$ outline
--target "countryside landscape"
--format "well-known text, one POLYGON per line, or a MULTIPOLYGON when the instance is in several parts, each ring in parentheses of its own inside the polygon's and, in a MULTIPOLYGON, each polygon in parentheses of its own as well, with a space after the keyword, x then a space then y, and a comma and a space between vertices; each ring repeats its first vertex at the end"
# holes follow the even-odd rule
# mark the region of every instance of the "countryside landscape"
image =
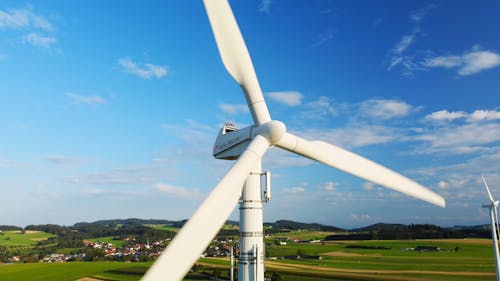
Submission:
MULTIPOLYGON (((495 271, 489 225, 467 226, 442 228, 436 225, 416 224, 376 224, 361 228, 348 230, 320 224, 280 220, 273 223, 265 223, 266 267, 265 277, 269 280, 303 280, 307 281, 336 280, 495 280, 495 271)), ((176 233, 186 221, 124 219, 98 221, 90 223, 77 223, 72 226, 46 225, 30 225, 23 228, 12 226, 0 226, 0 280, 139 280, 176 233)), ((238 222, 228 221, 188 274, 184 280, 229 280, 229 247, 238 244, 238 222)))
POLYGON ((247 1, 210 0, 196 1, 5 1, 0 2, 0 137, 0 281, 177 281, 181 280, 268 281, 341 281, 364 280, 386 281, 500 280, 498 213, 500 189, 500 25, 498 0, 468 1, 283 1, 269 0, 247 1))

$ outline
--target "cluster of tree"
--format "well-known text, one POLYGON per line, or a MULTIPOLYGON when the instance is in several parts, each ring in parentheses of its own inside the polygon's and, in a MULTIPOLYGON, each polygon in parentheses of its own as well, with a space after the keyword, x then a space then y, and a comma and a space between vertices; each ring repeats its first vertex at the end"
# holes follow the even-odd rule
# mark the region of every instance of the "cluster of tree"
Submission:
POLYGON ((426 224, 412 224, 408 225, 394 224, 378 224, 355 230, 347 234, 339 234, 326 236, 324 240, 395 240, 418 239, 436 239, 467 238, 491 238, 491 232, 486 228, 480 226, 473 228, 469 227, 465 228, 456 227, 450 228, 442 228, 436 225, 426 224))
POLYGON ((0 225, 0 230, 3 231, 11 231, 22 230, 22 228, 16 226, 6 225, 0 225))
MULTIPOLYGON (((345 230, 334 226, 330 226, 316 223, 305 223, 297 222, 289 220, 279 220, 273 223, 264 223, 264 226, 270 227, 275 230, 277 230, 281 232, 284 230, 310 230, 329 231, 336 232, 341 231, 345 231, 345 230)), ((267 229, 266 232, 268 232, 267 229)))

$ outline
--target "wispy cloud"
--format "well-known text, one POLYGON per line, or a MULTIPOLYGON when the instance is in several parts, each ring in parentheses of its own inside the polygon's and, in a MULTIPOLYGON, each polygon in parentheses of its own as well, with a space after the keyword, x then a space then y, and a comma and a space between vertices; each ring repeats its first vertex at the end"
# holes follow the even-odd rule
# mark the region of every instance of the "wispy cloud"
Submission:
POLYGON ((330 28, 328 29, 322 33, 318 34, 316 40, 312 45, 312 47, 318 47, 323 45, 333 40, 334 38, 335 30, 334 28, 330 28))
POLYGON ((423 66, 430 68, 441 68, 452 69, 456 68, 459 75, 464 76, 475 74, 482 71, 494 68, 500 65, 500 54, 487 50, 481 50, 481 46, 476 46, 470 51, 466 52, 462 55, 440 56, 425 59, 422 63, 423 66))
POLYGON ((330 181, 325 183, 324 183, 322 187, 322 189, 323 189, 327 191, 331 191, 335 190, 338 185, 339 184, 330 181))
POLYGON ((293 186, 295 187, 287 188, 283 189, 283 192, 293 194, 297 194, 305 192, 305 188, 301 186, 293 186))
POLYGON ((259 11, 265 13, 265 14, 269 14, 270 13, 270 9, 272 2, 272 0, 262 0, 259 6, 259 11))
POLYGON ((300 105, 302 102, 303 95, 300 93, 296 91, 280 91, 278 92, 271 92, 267 93, 267 95, 270 99, 282 104, 293 107, 296 106, 300 105))
POLYGON ((101 96, 95 95, 88 96, 84 95, 81 95, 73 93, 68 93, 64 94, 74 103, 77 104, 96 105, 106 104, 104 103, 108 102, 103 98, 101 96))
POLYGON ((66 166, 75 165, 83 163, 84 161, 83 159, 71 157, 63 156, 48 156, 41 158, 41 160, 48 162, 52 164, 66 166))
POLYGON ((365 101, 360 104, 360 110, 361 114, 369 117, 374 118, 381 120, 386 120, 399 117, 404 117, 414 112, 419 110, 419 108, 411 106, 411 105, 403 101, 383 99, 370 99, 365 101))
POLYGON ((469 114, 463 111, 450 112, 446 110, 440 110, 427 115, 424 120, 435 122, 447 122, 455 120, 463 119, 468 122, 489 121, 500 120, 500 111, 494 110, 476 110, 469 114))
POLYGON ((326 96, 320 96, 318 99, 305 103, 304 106, 305 109, 299 114, 302 119, 314 120, 318 120, 323 119, 327 117, 336 116, 338 112, 337 113, 336 107, 333 100, 326 96))
POLYGON ((410 19, 416 23, 418 23, 424 19, 432 9, 436 8, 438 6, 435 4, 431 4, 429 5, 424 7, 418 10, 417 10, 410 14, 410 19))
POLYGON ((398 129, 379 125, 372 125, 359 123, 361 124, 355 124, 345 128, 334 128, 308 129, 300 132, 299 134, 307 139, 315 140, 319 140, 338 145, 342 147, 353 148, 392 142, 399 140, 404 137, 404 132, 398 129))
POLYGON ((497 148, 497 144, 500 140, 500 111, 494 110, 486 110, 476 110, 470 113, 462 111, 454 111, 442 110, 434 112, 425 116, 424 121, 429 122, 434 126, 428 127, 420 134, 416 136, 416 139, 424 143, 418 151, 420 153, 430 154, 431 153, 454 154, 474 154, 478 155, 490 153, 497 148))
POLYGON ((375 186, 375 184, 371 182, 367 182, 363 183, 363 186, 362 186, 364 190, 368 191, 372 190, 375 186))
POLYGON ((121 186, 126 185, 133 185, 150 184, 165 176, 167 170, 164 166, 158 165, 151 165, 149 166, 126 167, 113 169, 112 170, 93 173, 82 174, 71 176, 62 177, 60 181, 80 185, 101 185, 106 186, 117 185, 121 186))
POLYGON ((360 222, 364 222, 373 221, 372 217, 370 215, 366 214, 354 214, 354 213, 350 215, 350 220, 353 222, 359 223, 360 222))
POLYGON ((132 74, 144 79, 161 78, 167 75, 167 70, 165 67, 152 64, 148 63, 143 64, 139 64, 135 62, 129 57, 125 57, 118 60, 118 62, 124 72, 132 74))
POLYGON ((373 20, 372 25, 373 27, 377 27, 381 25, 383 21, 383 19, 381 18, 375 18, 377 19, 373 20))
POLYGON ((401 74, 406 77, 410 78, 414 76, 414 71, 423 69, 419 64, 415 62, 414 55, 408 54, 409 48, 414 44, 421 33, 420 24, 423 19, 427 16, 430 10, 437 6, 432 4, 431 4, 410 14, 410 20, 412 21, 413 25, 412 31, 408 34, 404 35, 403 36, 390 51, 391 58, 387 69, 391 70, 396 67, 400 68, 402 70, 401 74))
POLYGON ((53 34, 55 30, 54 26, 45 16, 35 13, 33 7, 30 7, 22 9, 14 9, 0 10, 0 30, 12 30, 20 34, 21 40, 15 40, 43 49, 50 49, 58 40, 52 35, 47 34, 53 34))
POLYGON ((243 113, 248 113, 249 111, 248 105, 244 104, 230 104, 222 103, 218 105, 219 109, 221 109, 225 114, 232 115, 237 115, 243 113))
POLYGON ((22 169, 27 168, 31 168, 35 167, 30 163, 27 163, 23 162, 0 158, 0 168, 4 169, 15 168, 20 168, 22 169))
POLYGON ((307 158, 300 156, 298 156, 282 149, 277 149, 271 148, 265 155, 263 159, 263 163, 267 166, 272 168, 272 169, 276 168, 291 167, 300 167, 307 166, 313 163, 313 161, 307 158))
POLYGON ((467 114, 466 113, 462 111, 450 112, 446 110, 440 110, 427 115, 425 118, 426 120, 436 122, 443 122, 454 121, 452 120, 463 118, 467 116, 467 114))
POLYGON ((197 199, 203 196, 203 194, 197 189, 188 189, 184 187, 178 187, 171 185, 163 183, 159 183, 155 185, 155 189, 164 193, 171 195, 175 197, 190 199, 197 199))
POLYGON ((462 125, 441 127, 438 129, 428 131, 416 137, 416 139, 428 144, 419 149, 419 153, 435 153, 458 154, 465 154, 482 152, 486 152, 492 148, 489 147, 500 140, 500 123, 471 123, 462 125))
POLYGON ((0 10, 0 28, 7 29, 7 28, 14 29, 19 29, 34 28, 46 31, 53 31, 54 27, 44 16, 36 14, 31 7, 27 9, 16 9, 0 10))
POLYGON ((52 44, 56 43, 57 39, 53 37, 47 36, 43 36, 39 34, 33 32, 24 36, 24 39, 23 37, 24 42, 36 47, 43 48, 47 49, 51 47, 52 44))

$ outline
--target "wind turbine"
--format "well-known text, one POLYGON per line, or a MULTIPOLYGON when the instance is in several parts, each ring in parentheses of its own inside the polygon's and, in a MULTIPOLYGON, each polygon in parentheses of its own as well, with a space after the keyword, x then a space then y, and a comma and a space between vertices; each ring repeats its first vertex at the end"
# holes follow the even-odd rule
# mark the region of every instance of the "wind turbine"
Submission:
POLYGON ((500 267, 500 258, 498 244, 498 208, 500 201, 495 201, 490 191, 484 176, 482 176, 482 179, 489 197, 490 204, 483 204, 483 208, 489 208, 490 210, 491 229, 492 235, 494 255, 495 255, 496 273, 496 281, 500 281, 500 273, 499 275, 500 267))
POLYGON ((222 128, 216 140, 213 151, 214 157, 219 159, 236 160, 234 164, 175 237, 162 254, 143 277, 145 281, 168 280, 181 280, 204 251, 236 206, 240 201, 240 250, 238 272, 238 280, 264 281, 263 228, 261 186, 261 158, 268 148, 275 146, 322 163, 364 179, 439 206, 444 207, 446 203, 441 196, 411 180, 361 156, 336 146, 320 141, 310 141, 287 132, 285 124, 271 118, 257 79, 250 56, 231 9, 227 0, 203 0, 223 63, 230 74, 242 88, 255 125, 240 129, 229 125, 222 128))

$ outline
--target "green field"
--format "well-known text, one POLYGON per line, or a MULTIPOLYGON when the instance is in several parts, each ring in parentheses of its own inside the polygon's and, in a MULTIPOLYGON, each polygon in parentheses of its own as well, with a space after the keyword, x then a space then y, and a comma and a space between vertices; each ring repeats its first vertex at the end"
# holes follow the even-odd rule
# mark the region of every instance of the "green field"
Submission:
POLYGON ((115 240, 114 241, 113 236, 105 236, 107 237, 102 237, 89 239, 87 240, 94 242, 100 242, 111 243, 114 247, 119 248, 126 244, 127 242, 123 240, 115 240))
POLYGON ((0 237, 0 246, 9 247, 27 247, 34 246, 39 242, 37 241, 42 241, 47 239, 51 237, 55 237, 55 235, 39 231, 26 231, 24 234, 20 231, 3 231, 0 237))
POLYGON ((150 225, 145 225, 154 229, 168 231, 174 232, 178 232, 179 230, 179 228, 171 227, 173 226, 160 225, 148 224, 150 225))
MULTIPOLYGON (((309 244, 291 244, 284 246, 272 245, 265 254, 270 257, 280 257, 300 253, 304 255, 320 255, 321 259, 308 260, 266 259, 266 276, 269 277, 273 274, 279 274, 284 281, 364 280, 404 280, 408 281, 447 280, 469 281, 476 280, 495 280, 495 271, 490 239, 458 239, 456 240, 412 240, 344 241, 309 244), (417 246, 436 246, 440 248, 440 252, 419 252, 408 250, 417 246)), ((76 280, 83 277, 91 277, 104 280, 122 280, 127 281, 138 280, 151 263, 93 262, 68 262, 70 263, 48 264, 44 263, 0 265, 0 280, 51 280, 55 281, 64 280, 76 280)), ((215 270, 221 271, 221 276, 227 276, 229 262, 227 258, 203 258, 198 261, 198 274, 204 273, 211 274, 215 270)), ((186 280, 199 279, 186 277, 186 280)))
POLYGON ((0 265, 0 280, 18 281, 26 281, 24 280, 37 281, 47 280, 56 281, 73 281, 85 277, 111 270, 130 267, 130 263, 116 262, 73 262, 69 263, 38 263, 16 264, 8 264, 0 265))

